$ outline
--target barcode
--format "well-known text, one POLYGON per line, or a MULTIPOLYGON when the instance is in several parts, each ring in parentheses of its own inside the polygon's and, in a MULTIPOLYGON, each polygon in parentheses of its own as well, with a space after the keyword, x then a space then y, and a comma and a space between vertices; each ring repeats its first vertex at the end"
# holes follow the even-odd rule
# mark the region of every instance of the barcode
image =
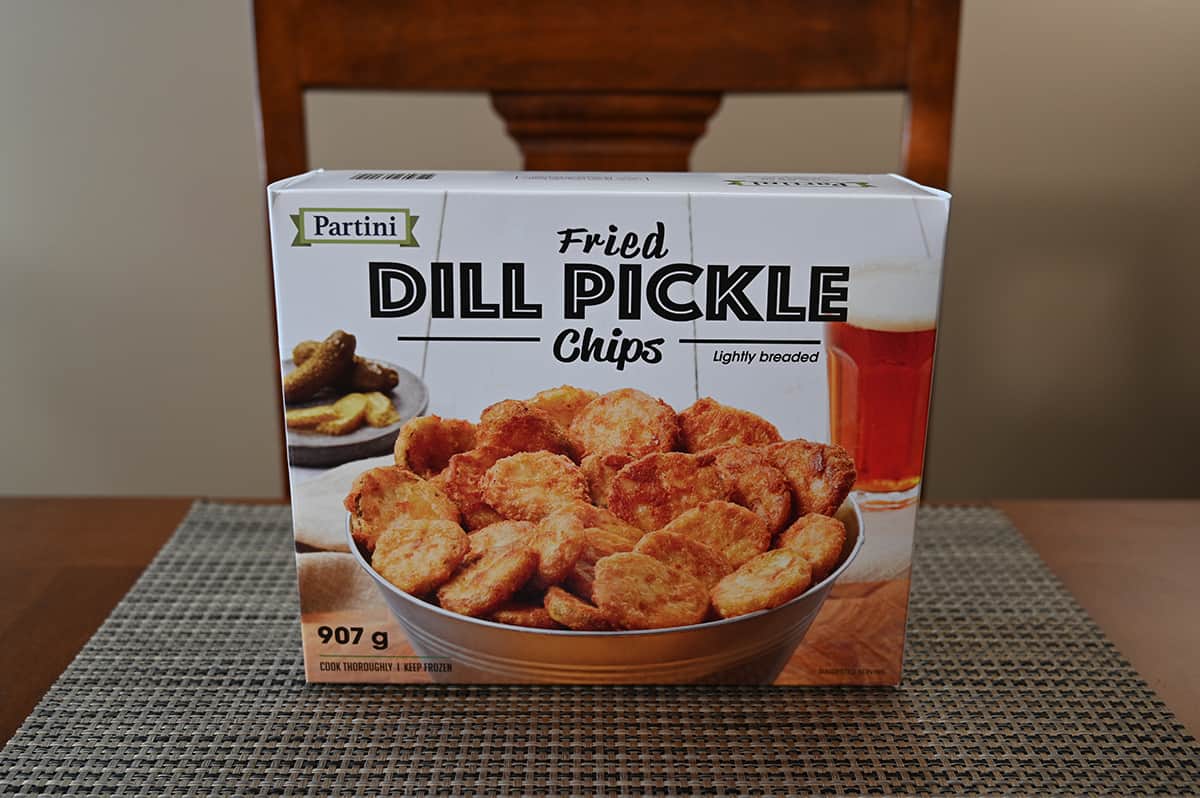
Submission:
POLYGON ((364 172, 355 174, 349 179, 354 180, 425 180, 432 179, 436 173, 421 173, 411 172, 407 173, 393 172, 364 172))

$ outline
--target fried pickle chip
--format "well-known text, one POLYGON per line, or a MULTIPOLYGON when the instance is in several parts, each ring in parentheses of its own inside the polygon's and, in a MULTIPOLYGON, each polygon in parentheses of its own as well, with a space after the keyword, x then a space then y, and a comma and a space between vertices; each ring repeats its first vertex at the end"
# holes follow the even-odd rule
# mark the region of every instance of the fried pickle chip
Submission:
POLYGON ((432 480, 457 506, 461 512, 464 524, 470 530, 480 529, 504 518, 487 503, 483 496, 482 481, 485 473, 499 458, 498 453, 490 449, 478 448, 451 456, 445 470, 432 480))
POLYGON ((567 385, 541 391, 526 402, 529 406, 546 414, 566 430, 582 408, 599 396, 597 392, 567 385))
POLYGON ((585 454, 598 453, 621 453, 636 457, 656 451, 669 452, 675 448, 679 433, 679 424, 674 410, 666 403, 636 389, 624 388, 602 395, 585 406, 576 416, 570 427, 570 434, 581 446, 585 454))
POLYGON ((335 420, 338 416, 338 411, 330 404, 310 407, 290 409, 285 411, 285 423, 288 428, 301 429, 312 429, 324 422, 335 420))
POLYGON ((438 589, 437 598, 443 608, 457 613, 474 617, 483 617, 489 615, 514 596, 517 592, 535 573, 537 566, 537 555, 526 546, 511 546, 500 550, 491 552, 475 562, 461 569, 447 582, 438 589))
POLYGON ((699 400, 679 414, 681 441, 685 450, 691 452, 699 452, 723 445, 762 445, 782 441, 782 437, 774 425, 754 413, 723 405, 708 397, 699 400))
POLYGON ((791 516, 792 504, 792 492, 790 484, 782 471, 775 467, 764 452, 759 448, 736 445, 728 445, 709 450, 714 459, 719 473, 732 492, 732 501, 750 509, 762 518, 772 533, 777 532, 785 527, 791 516))
POLYGON ((726 557, 709 546, 685 535, 664 529, 644 536, 635 547, 634 551, 654 558, 667 565, 685 572, 696 578, 709 590, 735 569, 726 557))
POLYGON ((351 393, 340 398, 332 406, 335 413, 335 418, 317 424, 314 429, 318 433, 337 436, 348 434, 362 426, 366 419, 368 401, 366 396, 360 393, 351 393))
POLYGON ((779 606, 802 594, 812 583, 811 565, 799 552, 785 548, 768 551, 748 561, 731 574, 722 579, 712 591, 711 598, 713 607, 721 617, 729 618, 779 606))
POLYGON ((600 507, 607 507, 612 480, 620 469, 634 460, 630 455, 619 453, 597 453, 584 456, 581 461, 580 466, 586 478, 592 502, 600 507))
POLYGON ((558 623, 570 629, 578 631, 610 631, 615 629, 613 620, 597 607, 558 587, 551 587, 547 590, 544 600, 544 607, 551 618, 558 623))
POLYGON ((532 549, 538 557, 538 568, 530 584, 533 589, 542 590, 551 585, 560 583, 568 576, 583 552, 586 544, 586 536, 583 530, 563 526, 547 527, 523 521, 501 521, 468 534, 470 549, 463 560, 464 564, 470 564, 493 552, 513 546, 523 546, 532 549))
POLYGON ((811 565, 813 581, 820 581, 832 572, 840 560, 847 536, 844 524, 835 518, 817 514, 807 514, 799 518, 788 528, 780 534, 776 542, 779 548, 787 548, 797 551, 807 559, 811 565))
POLYGON ((368 425, 378 428, 389 426, 399 421, 400 417, 390 397, 380 392, 370 392, 365 394, 366 402, 366 409, 365 420, 368 425))
POLYGON ((469 550, 464 559, 464 564, 470 564, 491 553, 516 545, 528 545, 536 529, 534 524, 522 521, 499 521, 467 534, 469 550))
POLYGON ((562 426, 555 422, 550 415, 519 400, 505 400, 486 407, 482 413, 477 431, 477 444, 495 451, 502 457, 521 452, 548 451, 578 460, 577 447, 562 426))
POLYGON ((588 497, 586 480, 578 467, 567 457, 546 451, 518 452, 499 460, 487 470, 482 481, 483 498, 488 504, 507 518, 532 521, 539 521, 558 507, 576 501, 586 501, 588 497))
POLYGON ((586 545, 586 533, 580 530, 541 524, 531 534, 528 544, 538 556, 538 568, 532 583, 534 587, 541 589, 563 582, 570 574, 582 555, 586 545))
POLYGON ((501 605, 488 616, 488 620, 506 624, 530 628, 547 629, 561 629, 562 625, 555 621, 543 605, 510 600, 501 605))
POLYGON ((443 419, 435 414, 411 419, 402 427, 396 440, 394 451, 396 464, 427 478, 439 474, 449 465, 450 458, 457 454, 471 450, 475 445, 475 426, 468 421, 457 419, 443 419))
POLYGON ((597 507, 582 501, 575 501, 557 508, 542 521, 543 526, 558 527, 583 531, 594 529, 617 535, 635 543, 644 534, 641 530, 616 516, 606 509, 597 507))
POLYGON ((784 473, 793 491, 793 511, 801 515, 811 513, 833 516, 851 490, 856 478, 855 466, 848 452, 840 446, 821 444, 801 439, 768 445, 765 450, 772 463, 784 473))
POLYGON ((371 559, 372 567, 382 576, 398 588, 413 595, 422 596, 428 594, 449 580, 463 560, 469 548, 467 536, 457 523, 446 521, 414 520, 398 520, 387 527, 377 539, 371 559))
POLYGON ((351 530, 353 538, 369 553, 373 551, 379 536, 397 520, 440 520, 458 523, 460 516, 457 506, 436 486, 405 469, 388 466, 368 470, 357 477, 343 503, 346 509, 351 515, 351 530))
POLYGON ((701 622, 707 613, 709 602, 709 593, 700 581, 686 572, 669 566, 645 554, 628 552, 614 554, 599 560, 595 567, 594 599, 597 606, 621 626, 630 629, 647 629, 683 626, 701 622))
POLYGON ((771 542, 771 533, 762 520, 750 510, 730 502, 714 501, 704 503, 681 514, 660 531, 672 532, 702 543, 725 557, 735 569, 768 549, 771 542))
POLYGON ((598 561, 613 554, 632 551, 633 543, 624 537, 599 529, 593 528, 586 530, 584 547, 574 566, 563 581, 563 586, 576 595, 588 601, 592 601, 595 579, 595 566, 598 561))
POLYGON ((613 480, 609 498, 609 511, 644 531, 653 531, 663 527, 678 515, 707 501, 726 500, 731 497, 731 490, 721 478, 711 455, 705 454, 696 455, 674 452, 648 454, 621 469, 613 480))

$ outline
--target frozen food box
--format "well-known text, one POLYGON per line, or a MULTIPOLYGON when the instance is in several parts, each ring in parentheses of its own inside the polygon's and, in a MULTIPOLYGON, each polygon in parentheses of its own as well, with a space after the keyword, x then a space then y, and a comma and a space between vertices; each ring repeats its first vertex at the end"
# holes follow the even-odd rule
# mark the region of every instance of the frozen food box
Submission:
POLYGON ((314 171, 268 187, 278 332, 306 676, 313 682, 896 684, 901 678, 912 537, 921 477, 949 196, 894 175, 373 172, 314 171))

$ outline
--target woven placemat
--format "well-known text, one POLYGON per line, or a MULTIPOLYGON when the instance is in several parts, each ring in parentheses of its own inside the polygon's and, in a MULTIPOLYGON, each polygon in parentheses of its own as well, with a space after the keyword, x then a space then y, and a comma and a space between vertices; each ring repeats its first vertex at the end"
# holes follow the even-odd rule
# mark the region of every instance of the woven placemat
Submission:
POLYGON ((910 615, 906 682, 902 688, 563 688, 304 685, 302 676, 289 518, 286 508, 200 503, 0 755, 0 792, 37 794, 442 795, 688 794, 1193 793, 1200 790, 1200 749, 1032 552, 1002 514, 986 508, 940 508, 921 511, 910 615))

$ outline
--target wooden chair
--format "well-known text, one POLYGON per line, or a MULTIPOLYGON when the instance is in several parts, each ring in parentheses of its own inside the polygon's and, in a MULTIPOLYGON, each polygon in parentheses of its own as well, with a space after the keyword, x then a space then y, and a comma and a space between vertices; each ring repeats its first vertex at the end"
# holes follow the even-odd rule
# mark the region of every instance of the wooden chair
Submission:
POLYGON ((904 127, 902 172, 920 182, 941 188, 947 185, 960 0, 457 0, 256 0, 254 5, 260 103, 267 178, 271 181, 307 170, 303 92, 313 88, 402 90, 487 91, 522 151, 526 169, 686 171, 693 146, 726 92, 905 91, 909 99, 904 127))
POLYGON ((481 0, 254 0, 260 110, 267 181, 273 181, 308 170, 303 98, 306 89, 487 91, 531 170, 687 171, 692 150, 725 92, 906 91, 908 99, 903 135, 902 172, 922 184, 947 186, 957 50, 960 0, 481 0))

